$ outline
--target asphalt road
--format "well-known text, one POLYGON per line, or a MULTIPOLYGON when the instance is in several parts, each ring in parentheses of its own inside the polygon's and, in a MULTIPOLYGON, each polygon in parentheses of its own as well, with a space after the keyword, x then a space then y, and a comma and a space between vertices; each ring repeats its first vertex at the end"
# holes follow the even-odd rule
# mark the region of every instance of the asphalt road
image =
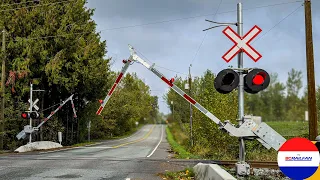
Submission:
POLYGON ((101 180, 105 179, 116 180, 131 180, 135 179, 148 180, 162 179, 155 174, 162 173, 168 170, 171 171, 181 170, 187 166, 193 166, 194 164, 188 165, 182 162, 171 162, 170 158, 172 155, 167 151, 170 149, 166 140, 165 125, 146 125, 130 137, 118 140, 104 141, 99 144, 93 146, 81 147, 71 149, 45 152, 36 152, 24 154, 17 154, 0 156, 0 179, 10 180, 13 179, 17 180, 21 179, 28 180, 47 179, 45 180, 56 179, 69 179, 76 180, 80 179, 87 180, 101 180))

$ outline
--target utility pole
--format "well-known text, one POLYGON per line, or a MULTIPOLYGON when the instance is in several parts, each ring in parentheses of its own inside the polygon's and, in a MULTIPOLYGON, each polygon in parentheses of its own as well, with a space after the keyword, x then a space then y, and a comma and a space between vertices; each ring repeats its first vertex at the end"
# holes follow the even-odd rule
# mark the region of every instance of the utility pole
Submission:
POLYGON ((4 126, 5 120, 4 116, 5 102, 5 87, 6 69, 6 59, 5 50, 6 38, 5 40, 6 33, 5 29, 3 29, 2 34, 2 69, 1 86, 1 116, 0 129, 1 133, 0 138, 0 149, 3 149, 3 145, 4 131, 4 126))
MULTIPOLYGON (((192 104, 190 103, 189 102, 190 106, 190 139, 191 147, 193 147, 193 141, 192 126, 192 104)), ((191 91, 191 84, 192 80, 191 75, 191 71, 190 71, 192 64, 190 64, 189 69, 189 95, 192 96, 191 91)))
POLYGON ((315 85, 314 64, 313 42, 312 31, 312 25, 311 4, 311 0, 305 0, 304 7, 305 5, 305 22, 306 44, 306 50, 307 72, 307 78, 308 84, 307 82, 308 90, 308 103, 309 125, 309 140, 314 141, 316 138, 318 134, 317 116, 316 97, 315 85))

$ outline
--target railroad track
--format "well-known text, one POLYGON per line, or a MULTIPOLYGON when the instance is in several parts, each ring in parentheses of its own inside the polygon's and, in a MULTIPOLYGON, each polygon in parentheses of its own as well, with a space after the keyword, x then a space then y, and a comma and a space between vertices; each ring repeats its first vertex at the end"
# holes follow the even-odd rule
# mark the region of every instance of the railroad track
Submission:
MULTIPOLYGON (((148 161, 163 161, 177 163, 189 163, 193 165, 197 164, 198 163, 215 164, 228 167, 235 167, 235 164, 239 161, 235 160, 213 160, 195 159, 169 159, 171 160, 163 159, 154 159, 148 161)), ((279 169, 278 164, 276 161, 247 161, 247 162, 251 167, 252 168, 260 168, 279 169)))
MULTIPOLYGON (((249 163, 252 168, 266 168, 275 169, 279 169, 278 164, 276 161, 247 161, 248 165, 249 163)), ((231 167, 235 167, 233 166, 238 162, 236 161, 218 161, 217 164, 219 165, 231 167)))

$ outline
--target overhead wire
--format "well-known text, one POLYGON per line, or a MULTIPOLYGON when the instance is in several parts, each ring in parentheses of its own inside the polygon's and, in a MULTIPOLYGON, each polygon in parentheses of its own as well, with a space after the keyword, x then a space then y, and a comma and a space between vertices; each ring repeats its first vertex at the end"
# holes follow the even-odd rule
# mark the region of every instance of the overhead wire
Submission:
MULTIPOLYGON (((212 15, 216 16, 217 14, 221 14, 233 12, 236 12, 236 10, 228 11, 226 11, 218 13, 218 11, 222 2, 222 0, 221 0, 218 7, 216 12, 213 14, 208 14, 183 18, 168 20, 164 21, 160 21, 142 24, 113 28, 105 29, 100 30, 100 32, 109 30, 113 30, 127 28, 150 25, 154 24, 165 23, 182 20, 198 18, 199 17, 209 16, 212 15)), ((19 37, 15 38, 14 41, 18 41, 17 39, 29 40, 33 40, 38 39, 47 38, 64 37, 70 35, 80 34, 93 33, 91 32, 81 32, 77 33, 73 33, 61 35, 56 35, 44 36, 27 38, 19 37)), ((286 2, 273 4, 261 6, 253 7, 255 8, 247 8, 242 10, 250 10, 254 9, 263 8, 281 5, 290 4, 300 2, 304 2, 302 1, 289 1, 291 2, 286 2)), ((24 8, 35 7, 50 5, 75 1, 76 0, 69 0, 65 1, 62 1, 53 3, 49 3, 41 5, 31 6, 2 10, 0 12, 8 11, 11 10, 15 10, 24 8)), ((264 36, 269 32, 275 27, 292 14, 300 8, 301 6, 295 10, 295 11, 291 13, 275 25, 259 38, 254 41, 254 42, 264 36)), ((194 61, 205 39, 206 35, 205 35, 198 49, 194 58, 191 63, 191 65, 194 61)), ((156 65, 158 67, 174 72, 185 75, 187 75, 188 74, 183 73, 173 70, 156 65)), ((140 51, 139 53, 143 56, 150 62, 140 51)), ((220 68, 225 65, 225 64, 220 67, 220 68)))
POLYGON ((277 23, 272 27, 265 33, 256 39, 250 44, 252 44, 258 40, 263 37, 267 34, 273 29, 277 26, 282 22, 288 18, 290 16, 299 10, 304 4, 303 4, 298 7, 293 11, 283 18, 277 23))
MULTIPOLYGON (((195 16, 188 17, 175 19, 169 20, 159 21, 141 24, 124 26, 112 28, 110 28, 98 30, 100 32, 112 30, 123 29, 137 27, 150 25, 157 24, 166 23, 183 20, 192 19, 200 17, 210 16, 216 14, 214 13, 210 13, 212 14, 208 14, 195 16)), ((44 38, 61 37, 62 37, 74 34, 79 34, 92 33, 90 32, 80 32, 78 33, 73 33, 61 35, 56 35, 42 36, 29 38, 25 37, 26 38, 20 37, 21 38, 28 40, 30 39, 31 40, 44 38)), ((301 1, 294 1, 279 3, 267 5, 244 9, 242 10, 250 10, 262 8, 277 6, 282 5, 290 4, 300 2, 304 2, 300 0, 301 1)), ((217 14, 221 14, 235 12, 238 10, 230 10, 232 11, 227 11, 216 13, 217 14)), ((68 2, 74 1, 76 0, 70 0, 68 2)), ((64 1, 62 2, 66 2, 67 1, 64 1)))
POLYGON ((77 1, 75 0, 67 0, 65 1, 61 1, 52 3, 40 4, 41 5, 28 6, 16 8, 7 9, 3 10, 0 10, 0 12, 4 12, 9 11, 17 10, 26 8, 39 7, 50 5, 65 3, 70 2, 77 1))
POLYGON ((4 4, 0 5, 0 7, 10 6, 14 5, 18 5, 23 4, 34 2, 35 1, 26 1, 26 2, 12 3, 4 4))
MULTIPOLYGON (((155 64, 155 66, 159 67, 160 68, 166 69, 166 70, 174 72, 180 74, 185 75, 187 74, 183 73, 173 70, 160 66, 155 64)), ((138 50, 135 48, 136 52, 137 52, 143 56, 146 60, 152 64, 154 63, 152 62, 138 50)))
MULTIPOLYGON (((197 50, 191 63, 189 64, 192 65, 192 64, 196 58, 198 53, 199 52, 204 41, 207 35, 208 31, 207 30, 197 50)), ((220 0, 220 2, 216 11, 213 17, 213 19, 214 19, 220 8, 220 6, 222 2, 222 0, 220 0)))

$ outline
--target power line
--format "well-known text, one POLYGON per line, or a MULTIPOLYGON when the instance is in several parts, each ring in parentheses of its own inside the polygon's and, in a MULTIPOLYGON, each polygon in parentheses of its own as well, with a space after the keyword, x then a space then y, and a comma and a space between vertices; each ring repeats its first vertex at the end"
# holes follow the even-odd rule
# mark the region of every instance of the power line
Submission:
POLYGON ((304 4, 301 5, 289 14, 282 19, 271 28, 265 33, 258 38, 252 42, 252 44, 264 36, 268 33, 278 25, 290 16, 300 9, 303 5, 304 4))
MULTIPOLYGON (((202 45, 207 35, 208 31, 207 30, 198 48, 192 61, 190 64, 192 65, 192 64, 196 58, 198 53, 199 52, 202 45)), ((222 2, 222 0, 220 0, 220 2, 216 11, 213 17, 213 20, 219 10, 220 6, 222 2)))
POLYGON ((23 4, 34 2, 35 1, 27 1, 25 2, 15 3, 11 3, 0 5, 0 7, 10 6, 14 5, 18 5, 23 4))
POLYGON ((12 41, 27 40, 31 40, 42 39, 51 38, 60 37, 64 37, 70 35, 84 34, 89 33, 93 33, 91 32, 80 32, 78 33, 72 33, 61 35, 57 35, 45 36, 35 37, 27 38, 21 37, 17 37, 12 41), (20 40, 17 40, 18 39, 20 40))
MULTIPOLYGON (((99 30, 100 32, 105 31, 113 30, 130 28, 142 26, 165 23, 177 21, 189 19, 193 19, 195 18, 208 16, 213 15, 215 15, 211 13, 211 14, 202 15, 176 19, 161 21, 154 22, 142 24, 132 25, 106 29, 99 30)), ((281 5, 290 4, 299 2, 303 2, 301 1, 293 1, 289 2, 281 3, 267 5, 263 6, 260 6, 252 8, 242 9, 245 10, 250 10, 262 8, 271 7, 281 5)), ((92 33, 90 32, 83 32, 79 33, 75 33, 62 35, 58 35, 42 36, 31 38, 23 38, 27 40, 29 39, 33 40, 34 39, 48 38, 53 37, 62 37, 74 34, 79 34, 92 33)), ((227 13, 236 12, 236 10, 230 10, 232 11, 228 11, 217 13, 215 14, 222 14, 227 13)), ((74 1, 76 0, 71 0, 67 2, 74 1)), ((66 2, 68 1, 64 1, 62 2, 66 2)), ((24 37, 19 37, 22 38, 24 37)))
MULTIPOLYGON (((112 30, 128 28, 143 26, 145 26, 149 25, 165 23, 177 21, 189 19, 192 19, 200 17, 210 16, 215 14, 216 13, 210 13, 212 14, 208 14, 195 16, 188 17, 175 19, 169 20, 160 21, 147 23, 143 24, 133 25, 118 27, 114 28, 110 28, 101 30, 102 31, 112 30)), ((303 2, 301 1, 293 1, 289 2, 281 3, 267 5, 263 6, 259 6, 252 8, 242 9, 245 10, 252 10, 256 9, 269 7, 281 5, 290 4, 299 2, 303 2)), ((235 12, 238 10, 232 10, 230 11, 226 11, 218 13, 217 14, 221 14, 235 12)))
POLYGON ((157 67, 168 70, 169 71, 170 71, 180 74, 187 76, 187 74, 183 73, 173 70, 163 67, 162 66, 156 65, 157 67))
POLYGON ((28 6, 24 7, 15 8, 2 10, 0 12, 4 12, 8 11, 17 10, 25 8, 37 7, 41 7, 44 6, 57 4, 70 2, 75 1, 77 0, 65 0, 67 1, 62 1, 53 3, 49 3, 41 5, 28 6))
MULTIPOLYGON (((163 67, 156 65, 154 65, 160 68, 166 69, 166 70, 174 72, 180 74, 186 75, 186 74, 173 70, 163 67)), ((154 63, 149 60, 147 60, 149 59, 145 56, 135 48, 136 52, 138 52, 140 54, 148 61, 152 64, 154 63)))

